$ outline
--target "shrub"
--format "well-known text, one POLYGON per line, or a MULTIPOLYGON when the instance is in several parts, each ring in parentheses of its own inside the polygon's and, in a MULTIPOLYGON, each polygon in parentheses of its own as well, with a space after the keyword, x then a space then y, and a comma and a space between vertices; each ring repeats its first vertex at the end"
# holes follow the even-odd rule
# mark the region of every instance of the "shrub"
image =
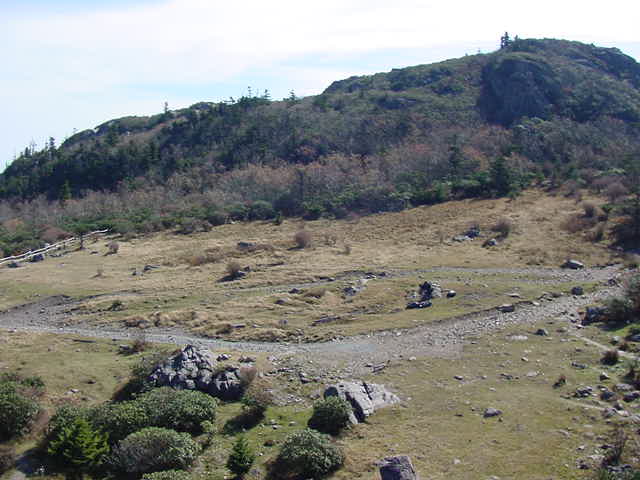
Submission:
POLYGON ((241 264, 237 261, 233 260, 227 263, 226 267, 226 271, 229 277, 233 278, 237 278, 242 270, 241 264))
POLYGON ((199 452, 199 445, 186 433, 180 433, 173 430, 155 427, 149 427, 129 435, 116 446, 109 457, 108 462, 114 469, 125 472, 140 474, 172 469, 182 469, 192 465, 199 452))
POLYGON ((107 435, 95 430, 86 419, 78 417, 69 425, 61 429, 49 443, 47 453, 54 458, 54 461, 67 468, 85 471, 99 464, 102 460, 109 452, 109 447, 107 443, 107 435))
POLYGON ((312 237, 311 233, 305 230, 301 230, 294 234, 294 240, 298 248, 305 248, 310 246, 312 242, 312 237))
POLYGON ((259 418, 263 417, 268 407, 273 404, 273 396, 267 388, 263 385, 258 385, 257 383, 253 383, 247 388, 242 397, 241 402, 245 411, 249 416, 259 418))
POLYGON ((146 350, 150 345, 147 339, 145 334, 142 333, 136 336, 132 343, 131 350, 132 353, 140 353, 146 350))
POLYGON ((619 353, 617 349, 613 349, 605 352, 600 362, 606 365, 614 365, 618 363, 619 359, 619 353))
POLYGON ((597 209, 596 205, 591 202, 584 202, 582 205, 584 212, 584 216, 588 218, 592 218, 596 217, 597 209))
POLYGON ((252 220, 266 220, 274 218, 276 215, 276 211, 273 206, 270 202, 264 201, 259 200, 252 203, 248 210, 248 218, 252 220))
POLYGON ((191 475, 187 472, 183 470, 167 470, 158 472, 144 474, 142 477, 142 480, 191 480, 191 475))
POLYGON ((107 244, 108 252, 106 252, 110 255, 113 254, 117 254, 119 250, 119 243, 115 241, 112 241, 107 244))
POLYGON ((231 452, 226 463, 226 467, 239 478, 241 478, 247 473, 248 473, 255 460, 255 455, 249 446, 248 442, 244 436, 240 436, 234 444, 231 452))
POLYGON ((149 420, 146 409, 140 402, 132 401, 104 404, 94 408, 89 411, 88 416, 89 421, 97 428, 107 433, 109 437, 109 442, 114 443, 123 439, 134 432, 149 426, 149 420))
POLYGON ((200 391, 184 390, 175 390, 169 387, 161 387, 140 396, 135 402, 140 403, 146 411, 148 417, 147 426, 168 428, 178 431, 201 433, 201 424, 206 421, 213 421, 216 416, 217 403, 216 399, 200 391))
POLYGON ((88 410, 73 404, 66 404, 59 407, 49 421, 47 428, 47 434, 49 438, 54 438, 58 436, 62 430, 69 428, 78 419, 82 418, 87 419, 88 417, 88 410))
POLYGON ((512 230, 513 226, 510 220, 506 218, 502 218, 495 223, 490 229, 494 232, 498 232, 502 238, 508 237, 512 230))
POLYGON ((324 433, 336 435, 349 424, 349 417, 352 411, 352 407, 348 402, 341 398, 336 396, 331 396, 315 403, 313 407, 313 413, 308 423, 309 427, 324 433))
POLYGON ((341 466, 344 461, 344 454, 337 446, 331 443, 330 437, 310 429, 306 429, 287 436, 277 458, 277 466, 284 472, 297 475, 303 478, 318 478, 326 475, 341 466))
POLYGON ((17 458, 17 455, 13 446, 5 445, 0 445, 0 475, 1 475, 13 467, 17 458))
POLYGON ((613 323, 623 323, 631 319, 633 312, 632 304, 628 299, 619 297, 613 297, 606 301, 606 320, 613 323))
POLYGON ((37 402, 23 395, 20 391, 20 385, 13 382, 7 382, 0 385, 0 440, 8 440, 28 432, 33 421, 39 412, 40 408, 37 402))

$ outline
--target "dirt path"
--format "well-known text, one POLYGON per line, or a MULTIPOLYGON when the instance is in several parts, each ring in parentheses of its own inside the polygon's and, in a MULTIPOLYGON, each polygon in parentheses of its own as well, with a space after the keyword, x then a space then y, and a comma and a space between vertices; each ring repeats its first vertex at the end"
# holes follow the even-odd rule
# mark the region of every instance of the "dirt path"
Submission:
MULTIPOLYGON (((308 344, 245 342, 233 342, 197 337, 178 330, 156 329, 144 332, 149 342, 180 344, 190 343, 206 346, 216 350, 232 350, 248 352, 263 352, 280 356, 321 359, 324 363, 348 365, 347 369, 352 373, 370 370, 372 365, 382 364, 392 359, 425 356, 449 356, 458 354, 465 340, 514 325, 522 325, 524 329, 529 324, 547 319, 575 320, 577 310, 619 292, 619 287, 607 284, 607 280, 619 276, 620 272, 612 266, 602 269, 588 269, 580 271, 572 271, 545 269, 453 269, 458 272, 477 273, 505 273, 521 275, 535 274, 553 278, 560 277, 568 281, 599 281, 603 286, 595 292, 582 296, 566 295, 537 303, 525 302, 517 305, 515 312, 502 313, 494 309, 452 318, 409 329, 383 331, 340 339, 328 342, 308 344)), ((71 300, 63 296, 49 298, 39 302, 13 308, 0 314, 0 328, 11 330, 72 334, 87 337, 127 340, 134 338, 140 332, 124 329, 112 329, 96 327, 71 326, 60 321, 71 300)), ((397 276, 403 272, 394 272, 397 276)))

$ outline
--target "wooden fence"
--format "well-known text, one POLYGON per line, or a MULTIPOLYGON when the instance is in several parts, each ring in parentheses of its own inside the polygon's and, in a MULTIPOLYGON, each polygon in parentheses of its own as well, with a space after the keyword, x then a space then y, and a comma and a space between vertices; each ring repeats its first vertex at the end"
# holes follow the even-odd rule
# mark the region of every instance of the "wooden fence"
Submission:
MULTIPOLYGON (((10 262, 26 261, 39 254, 45 254, 53 250, 59 250, 80 242, 80 237, 72 237, 51 245, 19 255, 15 256, 12 256, 0 259, 0 265, 10 262)), ((109 229, 90 232, 82 236, 84 241, 92 237, 102 235, 108 233, 109 229)))

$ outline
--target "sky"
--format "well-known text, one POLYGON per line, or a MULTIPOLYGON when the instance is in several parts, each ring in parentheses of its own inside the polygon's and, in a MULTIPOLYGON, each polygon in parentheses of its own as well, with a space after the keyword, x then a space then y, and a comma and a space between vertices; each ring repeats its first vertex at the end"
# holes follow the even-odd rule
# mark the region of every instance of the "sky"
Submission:
POLYGON ((113 118, 160 113, 166 101, 171 109, 182 108, 201 101, 219 101, 246 94, 248 89, 261 92, 268 89, 273 99, 285 98, 292 89, 299 96, 319 94, 334 80, 495 50, 504 31, 522 38, 562 38, 618 48, 640 61, 640 2, 629 0, 538 0, 534 2, 479 0, 321 0, 245 0, 240 2, 209 0, 0 0, 0 171, 33 141, 39 150, 50 136, 59 144, 76 131, 92 128, 113 118))

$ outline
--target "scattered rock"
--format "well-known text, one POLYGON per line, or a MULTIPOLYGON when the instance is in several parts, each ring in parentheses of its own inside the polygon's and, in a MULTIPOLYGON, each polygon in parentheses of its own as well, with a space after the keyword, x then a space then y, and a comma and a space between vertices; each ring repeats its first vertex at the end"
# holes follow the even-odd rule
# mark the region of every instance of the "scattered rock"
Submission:
POLYGON ((7 264, 8 268, 19 268, 20 266, 20 264, 19 263, 15 261, 12 261, 7 264))
POLYGON ((610 380, 610 376, 605 372, 601 372, 600 376, 599 377, 600 381, 610 380))
POLYGON ((379 469, 381 480, 420 480, 411 462, 410 457, 403 455, 399 456, 387 457, 382 460, 379 465, 379 469))
POLYGON ((581 296, 584 294, 584 290, 583 287, 579 286, 575 286, 571 289, 571 293, 572 295, 581 296))
POLYGON ((45 259, 45 258, 44 254, 41 253, 33 255, 30 259, 30 262, 34 263, 44 261, 45 259))
POLYGON ((219 355, 218 356, 216 359, 218 362, 225 361, 229 360, 231 358, 230 355, 224 353, 219 355))
POLYGON ((583 370, 588 368, 586 364, 584 364, 577 362, 573 361, 571 364, 572 367, 583 370))
POLYGON ((449 290, 447 293, 447 298, 452 298, 456 296, 457 294, 458 293, 454 290, 449 290))
POLYGON ((515 305, 511 304, 504 304, 496 308, 503 313, 510 313, 515 311, 515 305))
POLYGON ((255 363, 255 358, 248 356, 241 356, 238 361, 241 363, 255 363))
POLYGON ((354 296, 366 289, 366 284, 367 286, 368 279, 359 279, 358 281, 353 283, 349 285, 343 289, 343 294, 346 296, 354 296))
POLYGON ((257 247, 255 242, 239 241, 237 244, 237 248, 242 250, 245 249, 249 249, 257 247))
POLYGON ((602 321, 605 314, 605 309, 600 307, 587 307, 584 316, 582 320, 582 325, 586 326, 592 323, 602 321))
POLYGON ((585 267, 586 266, 582 263, 576 260, 571 259, 567 259, 561 266, 561 268, 578 270, 576 269, 584 269, 585 267))
POLYGON ((547 330, 543 328, 540 328, 536 330, 535 335, 542 336, 548 336, 548 332, 547 330))
POLYGON ((575 397, 582 398, 590 397, 594 389, 590 386, 586 386, 584 387, 578 387, 575 392, 574 395, 575 397))
POLYGON ((347 401, 351 404, 353 411, 351 412, 349 420, 354 424, 362 422, 376 410, 399 402, 399 398, 394 394, 385 389, 383 385, 374 384, 358 381, 360 382, 343 382, 333 385, 328 386, 324 393, 324 397, 337 396, 347 401))
POLYGON ((483 415, 485 419, 486 418, 494 417, 502 415, 502 411, 498 409, 492 408, 491 407, 486 409, 483 415))
POLYGON ((294 294, 299 294, 303 293, 303 290, 298 288, 293 288, 287 293, 294 294))
POLYGON ((632 385, 624 383, 617 383, 613 388, 614 391, 619 392, 631 392, 635 390, 635 389, 632 385))

